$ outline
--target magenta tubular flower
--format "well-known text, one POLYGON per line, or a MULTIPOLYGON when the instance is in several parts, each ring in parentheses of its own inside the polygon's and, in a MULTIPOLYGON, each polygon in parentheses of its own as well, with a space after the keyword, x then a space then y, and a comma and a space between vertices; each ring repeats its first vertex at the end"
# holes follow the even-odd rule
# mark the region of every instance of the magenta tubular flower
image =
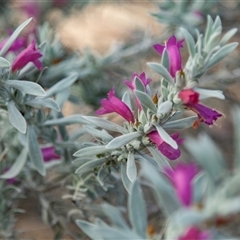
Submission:
POLYGON ((61 157, 55 153, 54 147, 52 146, 48 147, 45 147, 41 149, 42 154, 44 162, 48 162, 54 159, 57 160, 55 159, 60 159, 61 157))
POLYGON ((127 120, 129 122, 134 122, 134 117, 132 112, 128 106, 122 101, 115 96, 115 92, 113 88, 108 94, 108 99, 105 99, 101 100, 101 104, 103 108, 96 111, 96 114, 100 115, 109 113, 113 113, 113 112, 117 113, 127 120))
POLYGON ((174 78, 176 74, 176 72, 181 70, 182 68, 182 62, 180 52, 180 48, 184 47, 183 46, 182 44, 184 40, 177 41, 175 36, 171 36, 166 43, 165 46, 160 44, 156 44, 153 46, 156 51, 160 54, 162 55, 165 48, 167 49, 170 65, 170 69, 169 70, 172 77, 174 78))
POLYGON ((12 72, 14 72, 21 69, 25 66, 30 62, 31 62, 40 70, 42 70, 43 66, 42 62, 38 59, 43 56, 42 55, 38 50, 35 45, 35 41, 33 40, 31 44, 16 57, 12 65, 12 72))
POLYGON ((133 74, 132 77, 131 81, 126 80, 126 81, 123 82, 130 88, 130 89, 134 91, 136 89, 135 80, 137 76, 141 81, 145 88, 146 88, 146 87, 152 80, 150 78, 146 78, 146 76, 145 72, 143 72, 139 75, 136 73, 133 74))
POLYGON ((210 240, 211 238, 211 237, 210 233, 206 231, 202 231, 200 230, 196 227, 190 227, 183 235, 178 238, 178 240, 210 240))
MULTIPOLYGON (((146 76, 145 72, 143 72, 139 75, 136 73, 133 74, 132 77, 131 81, 127 80, 123 82, 133 91, 136 90, 136 85, 135 80, 136 82, 136 77, 138 77, 142 83, 145 88, 145 92, 147 92, 146 88, 148 84, 152 81, 150 78, 146 78, 146 76)), ((136 101, 138 109, 141 110, 142 108, 141 104, 138 98, 135 96, 136 101)))
POLYGON ((186 89, 179 92, 178 96, 188 108, 197 113, 198 117, 200 122, 203 122, 207 124, 208 125, 212 125, 214 121, 216 121, 220 116, 221 118, 222 114, 206 106, 199 103, 199 93, 198 93, 191 89, 186 89))
POLYGON ((192 180, 194 177, 198 172, 197 168, 195 164, 187 164, 179 163, 174 170, 167 168, 165 169, 165 173, 169 176, 175 189, 176 194, 178 198, 183 205, 187 207, 191 205, 192 201, 193 192, 192 185, 192 180))
MULTIPOLYGON (((147 135, 151 142, 152 142, 157 145, 158 149, 162 154, 168 158, 168 159, 173 160, 177 159, 179 157, 181 153, 179 148, 175 149, 171 147, 168 143, 164 142, 160 135, 159 135, 157 131, 153 131, 148 134, 147 135)), ((175 133, 170 136, 178 143, 176 144, 181 144, 183 141, 183 139, 179 138, 179 133, 175 133)))

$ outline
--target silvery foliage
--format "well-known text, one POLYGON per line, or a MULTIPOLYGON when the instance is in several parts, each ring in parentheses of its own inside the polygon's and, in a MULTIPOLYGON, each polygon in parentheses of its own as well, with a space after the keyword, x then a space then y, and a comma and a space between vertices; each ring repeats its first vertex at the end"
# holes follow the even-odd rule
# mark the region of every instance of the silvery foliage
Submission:
MULTIPOLYGON (((45 91, 39 84, 32 81, 23 80, 22 77, 28 74, 34 68, 31 63, 25 66, 22 70, 12 74, 11 71, 11 64, 4 56, 10 46, 18 36, 22 30, 31 20, 31 18, 19 26, 14 32, 1 50, 0 53, 0 70, 1 68, 0 91, 1 117, 4 123, 6 120, 6 114, 8 116, 8 120, 15 130, 22 148, 19 155, 12 164, 11 168, 5 173, 0 175, 0 178, 6 179, 14 177, 22 170, 28 158, 31 160, 32 168, 39 172, 41 175, 45 175, 46 171, 43 159, 38 140, 41 135, 43 142, 52 143, 57 143, 58 133, 53 127, 44 127, 43 124, 45 120, 51 118, 52 115, 57 116, 61 109, 63 103, 59 100, 58 95, 65 89, 69 87, 77 80, 77 75, 72 72, 65 78, 61 80, 57 84, 45 91), (47 113, 45 109, 51 109, 47 113), (53 100, 54 96, 57 100, 53 100)), ((8 148, 12 145, 7 143, 5 147, 8 148)), ((1 134, 1 138, 6 140, 5 136, 1 134)), ((45 49, 40 47, 40 52, 45 49)), ((46 44, 42 43, 42 47, 46 44)))
POLYGON ((168 1, 162 2, 158 4, 159 8, 159 13, 154 13, 151 15, 155 16, 160 23, 167 24, 168 28, 172 31, 177 35, 181 35, 179 28, 182 27, 194 34, 195 27, 199 25, 203 22, 204 18, 204 14, 208 13, 214 6, 218 2, 214 1, 210 1, 204 0, 203 1, 195 0, 187 1, 189 0, 175 1, 168 1))
MULTIPOLYGON (((76 164, 79 160, 80 166, 75 172, 83 176, 93 171, 98 177, 100 184, 104 186, 105 171, 112 166, 120 165, 122 182, 129 194, 128 209, 131 227, 124 221, 118 208, 106 205, 102 206, 103 211, 110 221, 110 225, 98 219, 93 224, 79 219, 75 222, 91 239, 163 239, 175 239, 184 234, 189 227, 194 226, 207 229, 214 239, 225 239, 231 237, 222 231, 219 221, 225 221, 225 227, 230 227, 240 210, 239 200, 240 194, 238 186, 239 176, 238 171, 230 172, 226 169, 225 161, 220 151, 206 135, 202 135, 196 140, 188 138, 185 145, 202 170, 193 179, 194 197, 193 204, 188 208, 182 206, 174 192, 174 188, 168 179, 161 172, 166 167, 170 167, 166 158, 155 148, 148 141, 146 134, 153 129, 157 130, 162 138, 170 145, 174 147, 166 130, 171 129, 183 129, 191 126, 196 117, 178 119, 184 111, 181 107, 176 93, 185 87, 194 89, 200 93, 201 98, 213 97, 224 98, 221 91, 211 91, 197 87, 198 80, 207 70, 225 57, 236 48, 237 43, 225 44, 237 30, 234 29, 227 33, 220 40, 221 30, 221 23, 218 17, 214 21, 208 16, 208 24, 204 35, 199 34, 196 43, 188 30, 182 29, 190 55, 183 70, 184 74, 177 76, 176 83, 167 71, 169 62, 166 50, 163 55, 161 64, 149 63, 148 65, 162 76, 160 89, 161 95, 156 103, 152 102, 151 95, 145 93, 140 80, 136 79, 136 88, 135 93, 143 107, 143 111, 136 116, 137 124, 125 123, 121 126, 102 118, 82 116, 82 122, 97 141, 86 144, 74 154, 77 158, 76 164), (152 188, 160 207, 166 218, 166 228, 161 228, 162 232, 156 232, 151 235, 147 233, 147 221, 145 205, 139 182, 140 177, 144 177, 152 188), (118 133, 119 137, 114 137, 107 130, 118 133), (101 130, 89 127, 90 122, 101 130), (151 156, 146 153, 145 148, 150 152, 151 156), (138 166, 141 172, 137 173, 138 166), (210 45, 212 51, 208 50, 210 45)), ((235 168, 238 168, 240 156, 236 147, 235 168)), ((234 109, 235 123, 239 122, 239 109, 234 109)), ((131 107, 127 92, 122 100, 131 107)), ((236 143, 239 142, 238 125, 236 125, 236 143)))
MULTIPOLYGON (((201 34, 195 43, 191 35, 187 30, 183 30, 186 37, 185 39, 189 50, 190 56, 183 70, 184 74, 177 73, 176 83, 167 70, 169 64, 168 53, 164 51, 161 64, 157 63, 147 63, 150 67, 161 75, 160 79, 161 83, 157 95, 158 100, 154 102, 151 97, 151 90, 149 87, 145 93, 144 87, 140 80, 136 77, 136 89, 134 93, 140 101, 143 107, 143 111, 135 111, 135 123, 124 122, 122 126, 103 118, 92 116, 72 116, 67 118, 51 120, 44 123, 48 125, 65 124, 76 122, 82 123, 86 131, 94 137, 94 141, 84 144, 74 155, 76 158, 75 163, 79 162, 79 167, 75 172, 80 175, 95 172, 100 184, 104 187, 104 180, 109 171, 114 169, 117 165, 121 170, 121 178, 126 189, 129 193, 132 184, 137 178, 137 165, 145 160, 152 162, 159 166, 161 170, 166 167, 170 167, 168 160, 148 139, 147 134, 154 130, 158 132, 162 139, 171 146, 176 149, 177 145, 167 132, 170 129, 176 130, 190 128, 197 118, 196 116, 180 118, 185 109, 178 97, 179 91, 184 88, 192 88, 200 93, 201 98, 216 97, 222 99, 224 98, 222 91, 202 89, 197 87, 198 77, 202 75, 202 69, 207 70, 215 63, 221 60, 237 46, 237 43, 228 44, 223 46, 224 50, 222 52, 218 41, 226 43, 230 36, 224 38, 215 42, 219 50, 207 52, 204 50, 210 43, 211 39, 206 38, 206 44, 202 44, 200 48, 198 42, 203 38, 201 34), (203 61, 196 61, 201 58, 203 61), (152 154, 147 154, 146 150, 152 154)), ((217 17, 214 24, 211 18, 209 17, 206 33, 211 32, 211 37, 219 33, 220 21, 217 17)), ((123 96, 122 100, 133 110, 128 91, 123 96)))
POLYGON ((135 180, 130 189, 128 199, 128 214, 131 226, 128 225, 122 216, 119 208, 104 204, 102 206, 102 210, 105 216, 110 220, 110 225, 97 218, 93 224, 83 220, 77 220, 76 222, 83 232, 88 235, 91 239, 159 239, 177 239, 184 234, 189 227, 196 226, 209 232, 211 239, 238 239, 233 237, 234 233, 239 235, 239 217, 240 208, 239 167, 239 162, 240 156, 239 151, 240 127, 239 129, 240 113, 240 109, 236 107, 231 111, 234 118, 235 132, 235 150, 233 171, 229 171, 226 166, 226 162, 230 159, 225 159, 219 149, 207 135, 201 134, 197 139, 187 138, 185 145, 201 169, 193 180, 193 201, 190 207, 182 206, 169 179, 154 166, 145 161, 141 162, 141 178, 145 178, 145 185, 149 186, 153 192, 157 202, 164 215, 165 219, 164 227, 156 227, 154 231, 148 231, 149 226, 146 213, 146 205, 140 185, 139 180, 135 180))
MULTIPOLYGON (((84 102, 96 108, 98 107, 101 99, 106 95, 110 88, 109 84, 114 76, 116 84, 121 80, 115 76, 120 76, 127 70, 124 64, 120 64, 130 59, 137 54, 141 54, 150 48, 154 41, 150 36, 145 36, 144 39, 136 43, 127 45, 119 43, 110 48, 108 52, 102 55, 93 52, 89 49, 80 50, 73 54, 69 54, 62 46, 56 36, 53 30, 50 28, 48 23, 45 23, 38 28, 38 41, 42 50, 44 53, 43 62, 46 68, 39 77, 39 83, 41 86, 49 88, 55 84, 61 79, 68 76, 69 74, 73 72, 77 74, 77 83, 71 88, 65 89, 62 93, 66 100, 68 92, 70 100, 78 104, 84 102)), ((30 80, 34 72, 30 72, 28 76, 30 80)))

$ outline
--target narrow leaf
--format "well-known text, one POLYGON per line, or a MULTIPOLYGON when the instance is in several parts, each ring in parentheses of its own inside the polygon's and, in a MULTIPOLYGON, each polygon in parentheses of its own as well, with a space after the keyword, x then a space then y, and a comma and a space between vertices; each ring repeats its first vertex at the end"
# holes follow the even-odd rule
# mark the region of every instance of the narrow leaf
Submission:
POLYGON ((100 159, 96 159, 88 162, 79 167, 75 172, 75 173, 80 174, 81 174, 92 171, 95 169, 93 168, 99 167, 106 162, 106 159, 104 158, 98 158, 100 159))
POLYGON ((84 148, 79 150, 73 154, 73 156, 80 157, 92 156, 103 153, 108 151, 105 146, 100 145, 100 147, 98 144, 97 146, 93 146, 87 147, 84 148))
POLYGON ((16 39, 24 28, 29 24, 32 19, 33 18, 31 18, 27 20, 22 23, 13 33, 9 38, 0 51, 0 56, 3 56, 8 50, 12 44, 16 39))
POLYGON ((126 162, 122 162, 121 165, 121 178, 124 186, 128 193, 130 193, 130 189, 132 185, 132 183, 128 177, 126 173, 126 168, 127 170, 126 164, 127 166, 126 162))
POLYGON ((193 156, 196 161, 206 170, 213 181, 213 182, 217 182, 225 173, 226 171, 226 167, 224 159, 220 151, 211 139, 206 135, 202 134, 203 135, 200 135, 198 139, 189 138, 185 140, 185 145, 188 150, 193 156))
POLYGON ((209 61, 206 68, 208 69, 215 65, 216 64, 224 58, 238 46, 238 43, 232 43, 228 44, 222 47, 214 54, 212 56, 209 60, 209 61))
POLYGON ((184 28, 180 28, 180 29, 182 32, 186 40, 187 46, 188 47, 188 51, 191 57, 194 58, 194 57, 196 53, 195 46, 195 42, 193 38, 189 32, 185 29, 184 28))
POLYGON ((46 126, 63 125, 69 125, 78 123, 87 124, 88 124, 88 121, 84 119, 82 115, 78 114, 77 114, 75 115, 74 115, 67 117, 56 119, 49 120, 45 121, 43 125, 46 126))
POLYGON ((50 98, 36 98, 31 100, 30 100, 25 103, 27 105, 37 108, 49 108, 54 110, 59 111, 61 110, 58 104, 57 103, 57 102, 50 98))
POLYGON ((239 169, 240 167, 240 134, 240 124, 239 126, 240 120, 240 110, 239 108, 235 106, 231 111, 233 120, 234 128, 234 161, 234 165, 236 169, 239 169))
POLYGON ((16 107, 13 101, 9 101, 7 106, 8 110, 9 118, 10 123, 20 132, 25 134, 27 129, 27 124, 25 119, 20 112, 16 107))
POLYGON ((174 85, 174 80, 171 76, 167 69, 163 66, 160 64, 149 62, 151 63, 147 63, 147 65, 161 75, 166 81, 172 85, 174 85))
POLYGON ((128 227, 118 208, 117 208, 105 203, 106 204, 102 204, 102 207, 105 214, 106 214, 113 224, 115 226, 122 229, 128 229, 128 227))
POLYGON ((107 144, 106 149, 110 150, 111 149, 116 149, 121 147, 127 144, 133 140, 141 136, 141 133, 137 132, 130 132, 132 133, 125 134, 115 138, 107 144))
POLYGON ((7 85, 17 89, 27 94, 38 96, 46 96, 46 92, 44 90, 39 84, 32 82, 20 80, 9 80, 5 82, 7 85))
POLYGON ((47 175, 46 174, 45 165, 44 167, 44 162, 41 150, 40 149, 36 134, 34 128, 34 126, 30 125, 29 124, 27 132, 27 136, 29 151, 30 160, 31 160, 33 165, 38 172, 43 176, 47 175))
POLYGON ((167 159, 159 150, 154 147, 147 147, 149 151, 158 165, 160 169, 160 171, 162 171, 163 172, 165 168, 171 168, 171 167, 167 159))
POLYGON ((135 162, 134 153, 130 152, 128 154, 127 163, 127 167, 126 172, 128 177, 131 182, 134 182, 136 180, 137 176, 137 168, 135 162))
POLYGON ((101 138, 103 140, 107 140, 109 141, 113 139, 113 138, 109 133, 104 130, 99 130, 90 126, 85 126, 82 128, 86 129, 87 132, 93 136, 97 138, 101 138))
POLYGON ((178 201, 174 192, 174 190, 170 183, 166 180, 163 175, 159 173, 155 167, 150 164, 146 162, 142 162, 142 171, 143 175, 150 183, 154 190, 154 192, 159 203, 159 205, 167 217, 169 217, 175 212, 179 209, 180 205, 178 201))
POLYGON ((134 92, 139 100, 140 100, 141 104, 143 104, 146 108, 150 109, 153 113, 157 113, 157 109, 150 96, 143 92, 141 92, 137 90, 134 91, 134 92))
POLYGON ((170 122, 168 122, 162 126, 165 129, 185 129, 191 127, 194 122, 198 117, 196 116, 192 116, 190 117, 184 118, 179 120, 175 120, 170 122))
POLYGON ((46 97, 50 97, 63 90, 69 87, 77 80, 78 76, 78 74, 76 73, 71 73, 71 74, 54 85, 49 89, 47 91, 46 97))
POLYGON ((0 178, 4 179, 8 179, 16 177, 20 172, 24 166, 26 162, 28 154, 28 150, 27 147, 24 147, 19 155, 16 159, 14 163, 9 170, 1 175, 0 174, 0 178))
POLYGON ((90 122, 101 128, 116 132, 125 133, 127 133, 127 130, 119 125, 105 119, 97 117, 89 116, 81 116, 86 120, 86 124, 88 122, 90 122))
POLYGON ((138 234, 144 239, 146 238, 147 220, 147 216, 146 205, 144 200, 142 191, 138 182, 139 181, 135 181, 132 187, 129 197, 128 201, 128 205, 129 217, 132 225, 136 233, 138 234))
POLYGON ((232 28, 234 29, 229 30, 223 37, 219 43, 220 46, 223 46, 235 33, 239 30, 236 28, 232 28))
POLYGON ((177 143, 176 142, 161 126, 155 126, 159 134, 163 141, 167 143, 172 147, 175 149, 179 148, 178 147, 177 143))
POLYGON ((162 55, 161 64, 167 69, 169 69, 169 58, 168 53, 166 48, 165 48, 162 55))

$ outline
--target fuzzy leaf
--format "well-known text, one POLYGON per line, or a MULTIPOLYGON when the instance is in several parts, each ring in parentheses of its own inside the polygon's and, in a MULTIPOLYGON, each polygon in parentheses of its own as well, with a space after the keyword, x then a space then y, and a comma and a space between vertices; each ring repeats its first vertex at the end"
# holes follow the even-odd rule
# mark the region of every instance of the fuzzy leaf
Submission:
POLYGON ((146 237, 147 221, 147 217, 146 204, 144 200, 142 191, 138 182, 139 181, 135 181, 133 184, 128 200, 128 205, 129 217, 132 225, 136 233, 142 237, 144 240, 146 237))
POLYGON ((108 151, 108 149, 106 149, 106 146, 98 145, 94 146, 92 146, 83 148, 74 153, 73 156, 80 157, 92 156, 103 153, 108 151))
POLYGON ((0 56, 3 56, 8 50, 10 48, 12 44, 17 38, 23 29, 29 24, 32 19, 31 17, 30 19, 29 19, 25 21, 19 26, 18 27, 9 38, 0 51, 0 56))
POLYGON ((224 46, 220 48, 217 52, 213 54, 209 60, 209 62, 207 64, 206 69, 209 69, 210 68, 219 62, 235 49, 238 45, 238 43, 234 42, 236 43, 231 43, 224 46))
POLYGON ((103 140, 107 140, 109 141, 113 139, 113 138, 109 133, 104 130, 99 130, 90 126, 84 126, 83 128, 90 134, 95 137, 97 138, 101 138, 103 140))
POLYGON ((9 101, 7 106, 8 110, 9 118, 10 123, 20 132, 25 134, 27 129, 27 124, 25 119, 20 112, 16 107, 13 101, 9 101))
POLYGON ((224 46, 222 45, 226 44, 226 42, 239 30, 236 28, 234 28, 230 30, 226 33, 225 34, 222 38, 220 42, 219 43, 220 46, 224 46))
POLYGON ((196 53, 195 47, 195 43, 193 38, 189 32, 185 29, 184 28, 180 28, 180 29, 182 32, 185 38, 187 45, 188 49, 188 53, 189 52, 191 57, 194 58, 194 57, 196 53))
POLYGON ((158 133, 164 142, 168 143, 169 145, 175 149, 179 148, 178 147, 177 143, 176 142, 161 126, 155 126, 158 132, 158 133))
POLYGON ((28 150, 27 147, 24 147, 19 155, 16 159, 14 163, 9 170, 1 175, 0 174, 0 178, 4 179, 8 179, 16 177, 20 172, 24 166, 26 162, 28 154, 28 150))
POLYGON ((100 159, 96 159, 85 163, 78 168, 75 172, 77 174, 82 174, 88 172, 95 170, 93 169, 100 166, 106 162, 106 159, 104 158, 98 158, 100 159))
POLYGON ((164 171, 165 168, 171 168, 171 167, 166 157, 162 154, 161 153, 159 150, 154 147, 147 147, 149 151, 158 165, 160 169, 160 171, 164 171))
POLYGON ((161 75, 166 81, 172 85, 174 85, 174 80, 171 76, 167 69, 163 66, 161 64, 153 63, 149 62, 151 63, 147 63, 147 65, 161 75))
POLYGON ((17 89, 27 94, 37 96, 46 96, 46 92, 44 90, 39 84, 32 82, 20 80, 9 80, 5 82, 7 85, 17 89))
POLYGON ((43 125, 46 126, 63 125, 69 125, 79 123, 84 124, 88 124, 88 121, 84 119, 82 115, 78 114, 74 115, 70 115, 72 116, 62 118, 49 120, 45 121, 43 125))
POLYGON ((121 178, 124 186, 128 193, 130 193, 130 189, 132 185, 132 183, 128 177, 126 173, 126 168, 127 170, 126 164, 127 166, 126 162, 122 162, 121 165, 121 178))
POLYGON ((57 103, 57 102, 50 98, 35 98, 33 99, 28 101, 24 104, 37 108, 49 108, 54 110, 59 111, 61 110, 58 104, 57 103))
POLYGON ((178 201, 174 192, 174 190, 170 183, 160 174, 159 173, 156 168, 149 164, 149 163, 144 162, 140 165, 142 165, 142 172, 144 176, 150 183, 154 190, 154 192, 159 203, 159 205, 167 217, 171 216, 173 213, 179 209, 180 205, 178 201))
POLYGON ((106 204, 102 204, 102 207, 105 214, 106 214, 113 224, 115 226, 122 229, 128 229, 128 227, 118 208, 117 208, 105 203, 106 204))
POLYGON ((217 182, 221 176, 222 177, 225 174, 226 168, 224 159, 220 151, 216 146, 212 140, 206 135, 202 134, 203 135, 200 135, 198 139, 189 138, 185 140, 185 145, 188 150, 193 156, 196 161, 207 171, 212 180, 217 182))
POLYGON ((236 169, 239 169, 240 167, 240 146, 239 148, 240 140, 240 125, 239 127, 240 119, 240 110, 239 108, 235 106, 232 110, 231 109, 233 121, 234 127, 234 160, 234 165, 236 169))
POLYGON ((77 73, 71 73, 71 74, 54 85, 49 89, 47 91, 46 97, 51 97, 53 96, 59 92, 60 92, 69 87, 76 81, 78 77, 77 73))
POLYGON ((127 168, 126 170, 127 176, 131 182, 134 182, 136 180, 137 176, 137 169, 135 161, 134 153, 130 152, 128 153, 127 164, 127 168))
POLYGON ((110 150, 111 149, 116 149, 121 147, 127 144, 133 140, 141 136, 141 133, 137 132, 130 132, 132 133, 125 134, 115 138, 107 144, 106 149, 110 150))
POLYGON ((169 69, 169 58, 168 53, 166 47, 163 52, 161 62, 162 66, 166 68, 167 69, 169 69))
POLYGON ((168 122, 162 126, 165 129, 185 129, 191 127, 194 122, 197 118, 197 116, 192 116, 190 117, 185 118, 178 120, 173 120, 175 121, 168 122))
POLYGON ((139 100, 140 100, 141 104, 143 104, 146 108, 150 109, 153 113, 157 113, 157 109, 150 96, 149 97, 146 93, 138 91, 139 90, 135 90, 134 92, 139 100))
POLYGON ((86 123, 90 122, 101 128, 116 132, 125 133, 127 133, 127 130, 119 125, 105 119, 97 117, 89 116, 82 116, 86 121, 86 123))
POLYGON ((29 124, 27 132, 27 136, 29 151, 30 160, 31 160, 33 165, 38 172, 43 176, 47 175, 46 174, 45 165, 44 167, 44 162, 41 150, 40 149, 36 134, 34 128, 34 126, 30 125, 29 124))

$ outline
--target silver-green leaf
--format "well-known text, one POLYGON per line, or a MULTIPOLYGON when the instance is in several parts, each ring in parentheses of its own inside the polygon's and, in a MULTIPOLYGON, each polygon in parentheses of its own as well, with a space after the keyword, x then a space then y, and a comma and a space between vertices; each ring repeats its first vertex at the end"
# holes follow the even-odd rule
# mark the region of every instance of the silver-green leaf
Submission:
POLYGON ((167 69, 163 66, 161 64, 149 62, 148 64, 147 62, 147 65, 161 75, 166 81, 172 85, 174 85, 174 80, 167 69))
POLYGON ((46 96, 46 93, 44 89, 38 84, 33 82, 21 80, 8 80, 7 82, 6 80, 6 85, 10 86, 19 90, 27 94, 33 95, 36 96, 46 96))
POLYGON ((33 18, 31 18, 27 20, 22 23, 13 33, 9 38, 0 51, 0 56, 3 56, 8 50, 12 44, 16 39, 24 28, 29 24, 32 19, 33 18))
POLYGON ((44 162, 41 150, 40 149, 36 134, 34 128, 34 126, 30 125, 28 126, 27 135, 28 145, 29 149, 29 153, 30 159, 33 165, 38 172, 43 176, 47 175, 46 174, 45 165, 44 167, 44 162))
POLYGON ((9 118, 10 123, 20 132, 25 134, 27 129, 27 124, 25 119, 15 105, 16 104, 12 101, 10 101, 7 106, 8 110, 9 118))
POLYGON ((28 150, 27 147, 24 147, 19 155, 16 159, 14 163, 9 170, 1 175, 0 174, 0 178, 4 179, 8 179, 16 177, 20 172, 24 166, 26 162, 28 154, 28 150))
POLYGON ((121 147, 127 144, 133 140, 141 136, 141 133, 137 132, 130 132, 132 133, 125 134, 115 138, 107 144, 106 149, 110 150, 111 149, 116 149, 121 147))

